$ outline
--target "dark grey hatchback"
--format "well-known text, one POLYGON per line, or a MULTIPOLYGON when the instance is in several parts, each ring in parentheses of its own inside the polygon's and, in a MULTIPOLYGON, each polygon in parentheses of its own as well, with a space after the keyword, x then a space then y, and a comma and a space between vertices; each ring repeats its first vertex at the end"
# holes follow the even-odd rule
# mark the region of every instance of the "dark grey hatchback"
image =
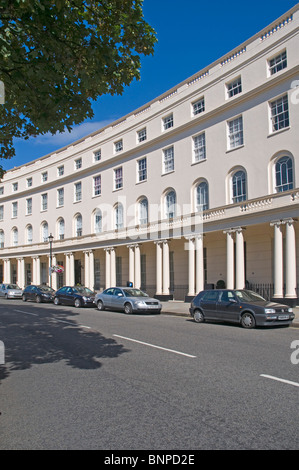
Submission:
POLYGON ((238 290, 218 289, 216 290, 206 290, 202 291, 193 299, 189 310, 195 321, 199 323, 207 320, 212 320, 230 322, 241 324, 243 328, 253 328, 256 326, 290 325, 294 318, 294 314, 291 308, 285 305, 268 301, 253 291, 247 290, 238 290))

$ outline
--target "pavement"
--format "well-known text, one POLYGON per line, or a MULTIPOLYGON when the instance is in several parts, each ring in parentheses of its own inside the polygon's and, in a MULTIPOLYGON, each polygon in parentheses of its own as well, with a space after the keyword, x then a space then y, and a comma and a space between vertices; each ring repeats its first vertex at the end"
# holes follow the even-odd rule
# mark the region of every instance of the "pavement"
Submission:
MULTIPOLYGON (((168 301, 166 302, 161 302, 162 306, 162 310, 161 313, 164 314, 169 314, 181 316, 190 316, 189 310, 190 304, 189 302, 179 301, 168 301)), ((292 327, 294 327, 299 328, 299 305, 297 306, 292 308, 295 315, 295 317, 292 323, 292 327)))

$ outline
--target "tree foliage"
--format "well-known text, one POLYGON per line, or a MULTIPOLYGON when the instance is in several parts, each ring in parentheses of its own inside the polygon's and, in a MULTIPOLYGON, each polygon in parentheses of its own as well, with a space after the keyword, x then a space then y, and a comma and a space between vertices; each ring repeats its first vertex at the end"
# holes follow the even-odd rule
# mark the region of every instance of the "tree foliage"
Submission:
POLYGON ((11 158, 15 153, 13 142, 14 137, 27 139, 48 132, 52 133, 61 132, 93 116, 91 101, 104 94, 121 94, 125 86, 140 78, 140 56, 153 54, 156 38, 154 29, 144 20, 141 0, 0 0, 0 79, 5 85, 5 103, 0 105, 0 158, 11 158))

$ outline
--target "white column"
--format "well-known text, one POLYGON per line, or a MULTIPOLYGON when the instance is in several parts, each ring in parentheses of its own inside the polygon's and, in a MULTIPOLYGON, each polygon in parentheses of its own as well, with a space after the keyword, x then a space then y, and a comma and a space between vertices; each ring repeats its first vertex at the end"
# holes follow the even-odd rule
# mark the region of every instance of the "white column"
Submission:
POLYGON ((110 262, 111 262, 110 266, 110 270, 111 286, 112 287, 116 285, 116 254, 115 249, 113 246, 110 250, 110 262))
POLYGON ((163 282, 162 293, 165 295, 169 295, 170 280, 169 263, 169 245, 168 240, 164 240, 163 243, 163 282))
POLYGON ((189 238, 188 241, 188 281, 189 287, 188 292, 188 296, 195 296, 195 242, 194 238, 189 238))
POLYGON ((40 285, 41 281, 41 267, 40 258, 38 255, 35 259, 36 265, 35 280, 34 284, 40 285))
POLYGON ((95 281, 94 276, 94 251, 92 250, 90 250, 89 257, 89 277, 90 275, 89 281, 89 285, 91 290, 94 290, 95 281))
POLYGON ((65 257, 65 284, 67 285, 71 284, 69 282, 69 253, 64 253, 65 257))
POLYGON ((25 262, 24 258, 21 258, 20 267, 20 272, 18 269, 18 275, 20 276, 21 280, 21 286, 20 284, 21 289, 24 289, 25 285, 25 262))
POLYGON ((273 297, 278 298, 283 298, 283 240, 281 226, 281 221, 275 221, 270 224, 274 227, 274 293, 273 297))
POLYGON ((288 298, 297 298, 296 289, 296 245, 295 234, 294 219, 288 219, 283 222, 286 224, 286 253, 285 251, 286 259, 286 269, 285 276, 286 288, 286 292, 285 296, 288 298))
POLYGON ((75 283, 75 265, 74 254, 72 253, 70 253, 70 284, 73 286, 75 283))
POLYGON ((4 282, 6 283, 10 283, 11 281, 11 265, 10 260, 11 259, 7 258, 5 259, 4 260, 4 282))
POLYGON ((224 231, 225 234, 226 232, 227 244, 226 253, 227 263, 226 284, 228 289, 233 289, 234 287, 234 242, 233 233, 235 233, 231 230, 224 231))
POLYGON ((25 285, 24 274, 25 274, 24 267, 24 258, 20 257, 22 258, 17 258, 18 264, 18 277, 17 282, 18 286, 22 289, 24 289, 25 285))
POLYGON ((110 287, 111 287, 111 271, 110 254, 110 249, 108 248, 105 249, 106 255, 106 264, 105 281, 105 285, 106 289, 110 287))
POLYGON ((236 229, 236 289, 244 289, 245 285, 245 266, 244 261, 245 263, 244 254, 244 245, 243 230, 241 227, 236 229))
POLYGON ((162 242, 155 242, 156 246, 156 294, 161 295, 162 293, 162 242))
POLYGON ((134 245, 130 245, 128 246, 129 250, 129 282, 133 282, 135 288, 135 260, 134 245))
POLYGON ((196 293, 200 292, 200 291, 204 290, 204 267, 203 246, 203 235, 198 235, 200 236, 196 236, 195 240, 196 258, 196 293))
POLYGON ((90 264, 89 255, 89 251, 84 251, 84 285, 89 288, 90 288, 90 264))
POLYGON ((140 247, 137 243, 137 245, 135 245, 135 272, 134 287, 137 287, 135 288, 140 289, 141 281, 141 264, 140 251, 140 247))

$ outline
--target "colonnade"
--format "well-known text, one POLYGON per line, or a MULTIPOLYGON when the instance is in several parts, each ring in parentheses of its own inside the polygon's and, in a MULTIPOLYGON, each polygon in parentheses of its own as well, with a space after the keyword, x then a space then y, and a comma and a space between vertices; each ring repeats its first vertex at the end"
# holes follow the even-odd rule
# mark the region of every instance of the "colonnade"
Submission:
POLYGON ((283 288, 284 281, 283 276, 284 269, 283 268, 283 236, 282 229, 285 225, 285 283, 286 287, 285 296, 287 298, 292 298, 296 297, 296 252, 295 229, 294 224, 295 220, 289 217, 288 219, 271 221, 271 224, 274 228, 274 298, 280 298, 284 297, 283 288))
MULTIPOLYGON (((273 229, 273 266, 274 298, 296 298, 296 252, 295 219, 291 218, 270 221, 270 225, 273 229)), ((226 287, 230 289, 236 288, 241 289, 245 287, 245 269, 244 240, 245 228, 240 226, 223 230, 226 237, 226 287)), ((194 296, 198 292, 204 289, 204 259, 203 252, 204 239, 207 235, 199 234, 185 237, 184 247, 188 252, 188 296, 194 296)), ((171 239, 162 239, 154 242, 156 253, 156 296, 170 296, 170 247, 171 239)), ((128 280, 133 282, 134 287, 141 288, 141 254, 142 242, 127 244, 129 265, 128 280)), ((51 261, 49 255, 45 255, 48 259, 48 265, 56 265, 58 260, 64 255, 64 279, 65 285, 75 285, 75 251, 68 251, 62 254, 53 253, 51 261)), ((116 246, 102 248, 105 252, 105 288, 116 285, 116 246)), ((93 290, 95 276, 94 267, 94 249, 84 249, 84 284, 93 290)), ((41 284, 41 255, 30 256, 32 269, 32 284, 41 284)), ((25 259, 30 258, 23 256, 13 257, 14 265, 17 260, 17 282, 21 288, 25 288, 25 259)), ((11 258, 2 258, 3 266, 3 282, 11 282, 12 278, 11 265, 11 258)), ((57 289, 57 273, 51 273, 51 284, 53 288, 57 289)))
POLYGON ((233 289, 234 287, 237 289, 243 289, 245 286, 245 269, 244 246, 244 236, 243 231, 245 230, 241 227, 237 227, 223 231, 226 235, 226 252, 227 256, 226 261, 227 268, 226 275, 226 285, 228 289, 233 289), (235 243, 235 249, 233 248, 235 243))

